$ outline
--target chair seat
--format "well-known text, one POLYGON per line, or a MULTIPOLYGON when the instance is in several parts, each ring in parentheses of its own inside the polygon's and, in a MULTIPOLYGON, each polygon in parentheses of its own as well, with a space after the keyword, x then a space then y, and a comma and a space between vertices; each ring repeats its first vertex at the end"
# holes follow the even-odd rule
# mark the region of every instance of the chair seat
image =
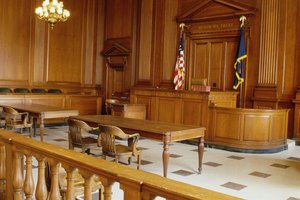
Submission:
POLYGON ((98 140, 92 137, 85 137, 83 138, 82 139, 82 144, 97 144, 97 142, 98 140))
POLYGON ((126 154, 131 155, 132 155, 132 148, 130 148, 130 147, 118 144, 116 146, 115 144, 116 152, 117 154, 121 154, 126 155, 124 154, 128 155, 126 154))
POLYGON ((32 124, 31 123, 27 123, 26 126, 27 127, 25 127, 23 122, 21 121, 17 121, 13 124, 6 124, 6 126, 17 128, 23 128, 32 127, 32 124))

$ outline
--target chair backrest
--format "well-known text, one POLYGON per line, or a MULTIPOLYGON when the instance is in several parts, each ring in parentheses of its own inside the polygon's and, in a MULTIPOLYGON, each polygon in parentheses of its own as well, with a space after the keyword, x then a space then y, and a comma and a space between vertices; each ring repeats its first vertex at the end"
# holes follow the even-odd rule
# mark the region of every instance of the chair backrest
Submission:
POLYGON ((70 119, 68 120, 69 128, 69 134, 71 141, 77 143, 81 143, 82 141, 82 132, 85 131, 91 131, 94 129, 91 127, 83 121, 74 119, 70 119))
POLYGON ((113 155, 115 155, 116 152, 115 147, 115 141, 116 137, 123 139, 128 139, 128 135, 122 131, 119 127, 107 125, 99 125, 99 129, 101 141, 102 150, 104 154, 113 155))
POLYGON ((30 93, 30 90, 26 88, 15 88, 14 91, 16 93, 30 93))
POLYGON ((9 88, 0 88, 0 93, 11 93, 13 91, 9 88))
POLYGON ((31 89, 31 92, 34 93, 44 93, 48 92, 44 89, 38 88, 35 88, 31 89))
POLYGON ((3 112, 9 115, 18 115, 19 114, 18 111, 17 112, 14 108, 7 106, 8 107, 3 107, 3 112))
POLYGON ((6 125, 14 125, 17 120, 17 117, 19 114, 20 113, 13 108, 11 107, 3 107, 3 111, 5 114, 5 121, 6 125))
POLYGON ((50 89, 49 88, 48 93, 54 93, 59 94, 63 92, 59 89, 50 89))

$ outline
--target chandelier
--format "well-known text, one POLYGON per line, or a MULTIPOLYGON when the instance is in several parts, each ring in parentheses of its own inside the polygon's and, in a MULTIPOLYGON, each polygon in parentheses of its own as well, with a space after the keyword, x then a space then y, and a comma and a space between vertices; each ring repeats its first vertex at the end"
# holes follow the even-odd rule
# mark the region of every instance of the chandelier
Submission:
POLYGON ((58 0, 44 0, 41 7, 36 8, 35 12, 39 19, 41 19, 47 21, 50 25, 50 26, 52 30, 56 22, 65 21, 67 20, 70 15, 70 13, 68 10, 64 9, 63 8, 63 2, 59 2, 58 0))

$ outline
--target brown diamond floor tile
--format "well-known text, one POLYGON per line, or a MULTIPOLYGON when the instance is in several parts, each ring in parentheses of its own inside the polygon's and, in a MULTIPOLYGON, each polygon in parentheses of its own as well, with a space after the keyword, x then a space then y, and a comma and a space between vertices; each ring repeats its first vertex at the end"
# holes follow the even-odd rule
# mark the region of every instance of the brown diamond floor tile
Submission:
POLYGON ((47 129, 58 129, 60 128, 54 127, 47 127, 47 129))
POLYGON ((290 197, 286 200, 300 200, 300 198, 290 197))
POLYGON ((202 164, 210 166, 214 167, 217 167, 222 165, 222 164, 211 162, 207 162, 202 164))
POLYGON ((62 139, 58 138, 60 139, 52 139, 55 141, 59 142, 68 141, 66 139, 62 139))
POLYGON ((293 160, 300 161, 300 157, 288 157, 287 159, 293 160))
MULTIPOLYGON (((154 162, 143 160, 141 160, 141 165, 145 165, 152 164, 154 162)), ((137 163, 137 161, 134 162, 137 163)))
POLYGON ((172 173, 183 176, 188 176, 194 174, 194 173, 189 171, 183 170, 179 170, 172 172, 172 173))
POLYGON ((227 158, 238 160, 240 160, 244 159, 244 157, 236 156, 230 156, 228 157, 227 158))
POLYGON ((137 149, 142 150, 148 150, 148 148, 142 147, 137 147, 137 149))
POLYGON ((246 186, 247 188, 247 186, 232 182, 228 182, 222 185, 221 186, 231 189, 239 191, 245 188, 246 186))
POLYGON ((174 154, 170 154, 169 157, 174 158, 182 157, 182 155, 174 154))
POLYGON ((272 175, 270 174, 268 174, 260 172, 255 171, 249 174, 250 175, 255 176, 263 178, 266 178, 272 175))
POLYGON ((275 163, 269 166, 285 169, 289 167, 289 166, 277 163, 275 163))
MULTIPOLYGON (((198 152, 198 149, 194 149, 190 151, 198 152)), ((206 152, 206 150, 203 151, 206 152)))

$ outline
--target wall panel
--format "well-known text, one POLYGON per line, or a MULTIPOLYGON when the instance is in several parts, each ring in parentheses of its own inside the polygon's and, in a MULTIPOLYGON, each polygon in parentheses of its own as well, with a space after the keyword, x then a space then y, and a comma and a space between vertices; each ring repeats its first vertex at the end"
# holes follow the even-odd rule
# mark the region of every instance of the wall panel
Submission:
POLYGON ((106 34, 105 39, 132 37, 132 29, 133 23, 132 25, 133 15, 133 6, 134 0, 106 0, 106 30, 106 34))
POLYGON ((175 37, 174 33, 176 33, 179 28, 178 27, 176 19, 177 12, 178 6, 178 2, 173 0, 165 0, 164 26, 164 42, 163 47, 164 45, 163 53, 162 74, 162 80, 160 81, 169 81, 173 79, 173 73, 174 71, 177 53, 177 43, 179 36, 175 37))
POLYGON ((232 90, 233 86, 234 76, 234 67, 231 63, 235 63, 236 58, 236 54, 238 45, 238 41, 234 40, 232 41, 228 41, 225 43, 225 47, 224 56, 226 60, 225 59, 224 72, 224 84, 223 88, 226 90, 232 90))
POLYGON ((54 82, 63 82, 78 83, 82 83, 82 78, 83 62, 85 54, 83 52, 86 46, 83 40, 85 36, 86 4, 84 1, 78 1, 76 4, 72 3, 72 0, 65 0, 64 3, 65 7, 71 10, 71 17, 67 21, 62 24, 55 25, 54 29, 48 31, 49 39, 49 45, 48 49, 49 53, 49 57, 47 75, 47 81, 54 82))
POLYGON ((152 26, 153 20, 153 0, 143 0, 141 1, 140 26, 140 30, 138 53, 139 57, 138 58, 137 79, 139 81, 144 81, 142 80, 150 81, 151 73, 151 68, 153 67, 151 64, 152 43, 153 41, 152 34, 153 24, 152 26))
POLYGON ((211 53, 209 69, 209 85, 210 85, 217 89, 221 89, 221 82, 222 74, 224 63, 223 53, 224 51, 223 46, 223 42, 221 41, 211 42, 211 53))
POLYGON ((192 56, 190 59, 191 61, 190 63, 194 66, 192 69, 192 78, 196 77, 199 78, 208 78, 208 74, 209 58, 210 43, 203 41, 204 42, 200 41, 196 40, 198 41, 192 41, 193 50, 190 52, 192 56))
POLYGON ((29 84, 30 66, 30 50, 31 40, 30 36, 31 30, 31 21, 33 16, 32 13, 32 1, 26 1, 12 0, 8 1, 4 0, 0 0, 0 11, 1 15, 0 20, 0 65, 1 67, 0 80, 18 81, 22 81, 22 84, 29 84))

